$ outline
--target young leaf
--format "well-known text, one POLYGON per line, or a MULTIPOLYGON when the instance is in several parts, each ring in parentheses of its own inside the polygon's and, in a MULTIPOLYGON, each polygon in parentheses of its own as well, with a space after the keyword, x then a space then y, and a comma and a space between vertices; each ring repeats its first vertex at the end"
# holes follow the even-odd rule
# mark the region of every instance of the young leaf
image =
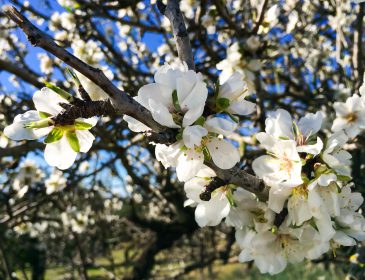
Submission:
POLYGON ((58 141, 63 137, 64 131, 62 128, 56 127, 52 129, 52 130, 47 136, 44 141, 44 143, 48 144, 51 143, 58 141))
POLYGON ((90 124, 89 123, 78 120, 76 120, 75 123, 75 129, 78 130, 88 130, 92 128, 93 126, 90 124))
POLYGON ((70 130, 66 132, 66 137, 72 149, 76 152, 80 152, 80 144, 75 131, 72 131, 70 130))
POLYGON ((231 206, 232 207, 236 207, 236 204, 234 200, 233 195, 231 190, 228 190, 226 193, 226 197, 228 200, 231 206))
POLYGON ((80 86, 81 84, 81 83, 76 74, 72 69, 68 68, 66 68, 66 72, 71 76, 74 81, 74 83, 77 85, 75 86, 80 86))
POLYGON ((205 122, 205 118, 202 116, 200 116, 195 122, 194 124, 196 125, 200 125, 203 126, 205 122))
POLYGON ((34 129, 39 128, 43 128, 48 127, 53 125, 53 121, 50 119, 43 119, 38 121, 32 122, 31 122, 24 124, 24 128, 34 129))
POLYGON ((181 107, 180 107, 178 99, 177 92, 175 89, 172 94, 173 104, 176 110, 177 111, 181 111, 181 107))
POLYGON ((48 113, 44 112, 38 111, 39 115, 42 119, 51 117, 52 115, 48 113))
POLYGON ((54 91, 55 92, 64 99, 70 102, 73 102, 73 96, 67 92, 60 88, 54 85, 47 82, 45 82, 46 87, 47 87, 54 91))
POLYGON ((230 102, 229 99, 225 98, 218 98, 216 101, 216 107, 217 107, 219 111, 223 111, 230 106, 230 102))

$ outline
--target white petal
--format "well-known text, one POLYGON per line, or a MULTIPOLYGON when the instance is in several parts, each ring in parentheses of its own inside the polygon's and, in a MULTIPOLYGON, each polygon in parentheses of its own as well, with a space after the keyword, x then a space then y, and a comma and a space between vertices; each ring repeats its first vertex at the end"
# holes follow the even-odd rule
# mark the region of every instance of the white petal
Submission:
POLYGON ((281 109, 279 109, 276 111, 267 118, 265 122, 266 127, 265 130, 268 134, 270 134, 276 138, 284 137, 288 137, 290 139, 294 139, 293 130, 293 124, 292 119, 288 111, 281 109))
POLYGON ((199 125, 193 125, 195 126, 190 126, 185 128, 183 132, 183 139, 185 146, 187 146, 189 148, 194 148, 196 145, 197 147, 201 146, 202 137, 206 136, 208 133, 208 131, 203 127, 199 125))
POLYGON ((95 138, 91 132, 87 130, 76 130, 76 134, 79 141, 80 147, 80 152, 84 152, 85 153, 89 151, 92 146, 93 142, 95 138))
POLYGON ((192 90, 189 94, 184 100, 180 100, 180 97, 179 99, 179 103, 182 111, 186 111, 197 106, 201 106, 203 107, 205 106, 206 98, 207 100, 208 90, 206 85, 204 82, 198 81, 200 82, 197 82, 192 90))
POLYGON ((347 235, 343 232, 341 231, 337 231, 333 238, 334 241, 339 244, 343 246, 354 246, 356 245, 356 241, 352 238, 347 235))
POLYGON ((259 178, 263 178, 268 174, 270 174, 279 171, 279 166, 277 165, 277 161, 270 156, 267 155, 263 155, 255 159, 252 164, 252 167, 255 173, 259 178))
POLYGON ((318 137, 317 138, 317 143, 312 145, 305 145, 297 147, 297 151, 299 152, 310 153, 308 154, 318 155, 321 151, 323 148, 323 144, 322 140, 318 137))
POLYGON ((267 150, 270 151, 272 151, 272 148, 275 147, 276 144, 278 140, 273 137, 273 136, 269 134, 264 132, 261 132, 256 134, 256 139, 260 142, 262 147, 267 150))
POLYGON ((63 170, 68 168, 71 167, 74 162, 76 158, 77 154, 70 146, 65 136, 63 136, 60 140, 46 145, 45 151, 44 155, 45 159, 49 165, 54 166, 58 168, 63 170))
POLYGON ((204 158, 204 157, 203 153, 198 153, 193 150, 187 150, 183 152, 182 152, 178 158, 177 161, 176 171, 179 181, 185 182, 189 180, 195 176, 203 166, 204 158))
POLYGON ((41 120, 38 111, 32 110, 24 113, 25 114, 20 114, 15 117, 13 124, 12 124, 4 128, 4 134, 9 138, 16 141, 23 140, 34 140, 42 137, 46 135, 51 131, 53 127, 40 128, 34 129, 24 128, 24 125, 32 122, 41 120))
POLYGON ((177 95, 181 108, 185 107, 183 106, 184 100, 188 97, 195 86, 197 82, 197 75, 194 71, 190 70, 187 72, 183 73, 183 75, 178 78, 177 77, 176 84, 177 95))
POLYGON ((89 118, 80 118, 76 119, 87 123, 93 126, 93 127, 97 124, 98 120, 98 117, 93 117, 89 118))
POLYGON ((218 97, 221 98, 226 98, 230 100, 233 100, 237 98, 247 89, 247 85, 246 84, 243 80, 244 79, 244 75, 240 72, 236 72, 228 78, 228 80, 223 83, 219 88, 219 92, 218 97))
POLYGON ((144 86, 139 89, 138 94, 134 99, 147 109, 150 109, 150 103, 149 103, 151 99, 155 101, 157 103, 161 103, 166 107, 171 107, 173 106, 172 101, 172 90, 169 88, 159 84, 153 83, 144 86))
POLYGON ((55 116, 63 110, 63 108, 58 104, 61 103, 68 103, 68 101, 59 96, 59 95, 52 90, 48 88, 42 88, 41 90, 36 92, 33 96, 33 100, 35 107, 38 111, 48 113, 54 116, 55 116))
POLYGON ((123 118, 128 124, 128 126, 131 131, 138 132, 145 132, 151 130, 150 128, 145 125, 134 118, 127 115, 126 114, 123 118))
POLYGON ((237 127, 237 124, 231 121, 222 118, 216 117, 214 117, 209 119, 204 123, 204 127, 209 130, 208 131, 220 134, 225 136, 229 136, 237 127))
POLYGON ((167 65, 162 66, 155 74, 154 76, 155 82, 166 86, 173 90, 176 89, 176 82, 178 78, 178 77, 182 76, 184 72, 183 72, 178 69, 174 69, 169 65, 165 64, 167 65))
POLYGON ((321 128, 323 119, 323 113, 321 112, 317 112, 316 114, 310 113, 306 114, 304 117, 299 120, 298 125, 300 131, 304 136, 308 137, 308 136, 316 134, 321 128))
POLYGON ((277 213, 280 213, 283 209, 285 203, 288 198, 292 192, 291 189, 280 189, 270 188, 269 194, 269 198, 268 205, 270 209, 277 213))
POLYGON ((251 114, 256 111, 257 106, 256 105, 256 104, 249 101, 243 99, 243 100, 231 102, 230 106, 228 107, 226 111, 232 114, 243 115, 247 115, 251 114))
POLYGON ((167 108, 165 107, 163 103, 159 103, 152 99, 149 99, 149 105, 151 113, 155 121, 156 121, 162 125, 165 126, 172 128, 178 128, 181 127, 177 125, 173 120, 173 118, 171 114, 167 108))
POLYGON ((188 198, 196 202, 202 202, 200 198, 200 194, 202 193, 204 186, 205 186, 210 183, 210 180, 206 180, 205 178, 198 178, 196 177, 184 183, 184 190, 186 194, 187 198, 188 198))
POLYGON ((225 218, 229 213, 230 209, 230 205, 225 195, 218 191, 214 198, 213 196, 210 201, 206 202, 199 203, 195 211, 195 219, 200 227, 209 226, 215 226, 219 224, 223 218, 225 218))
POLYGON ((207 144, 207 147, 212 157, 213 162, 220 168, 223 169, 229 169, 236 165, 235 164, 239 162, 240 158, 239 152, 238 151, 236 147, 235 147, 229 142, 223 139, 218 138, 214 138, 210 140, 209 140, 207 144))
POLYGON ((194 107, 189 109, 184 115, 183 122, 183 127, 186 127, 193 124, 202 114, 204 110, 204 105, 202 105, 198 104, 198 105, 194 107))
POLYGON ((165 168, 174 167, 177 165, 177 160, 181 153, 182 142, 180 141, 169 146, 162 144, 157 144, 155 147, 155 153, 156 159, 162 163, 165 168))

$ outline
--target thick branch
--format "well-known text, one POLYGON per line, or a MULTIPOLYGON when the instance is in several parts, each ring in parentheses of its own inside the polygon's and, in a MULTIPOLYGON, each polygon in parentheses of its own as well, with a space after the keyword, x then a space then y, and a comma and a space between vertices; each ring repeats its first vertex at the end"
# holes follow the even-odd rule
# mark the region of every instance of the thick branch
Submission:
POLYGON ((55 43, 52 38, 35 26, 14 7, 9 7, 9 6, 4 9, 6 15, 20 27, 28 37, 28 39, 34 46, 38 46, 51 53, 70 66, 85 76, 104 90, 110 98, 113 106, 118 114, 126 114, 131 116, 144 123, 156 132, 160 132, 164 130, 164 127, 154 121, 149 111, 138 103, 130 96, 116 87, 104 74, 101 70, 93 67, 85 63, 55 43))
POLYGON ((65 104, 60 105, 66 105, 65 111, 62 112, 53 118, 56 124, 63 125, 67 125, 73 123, 75 119, 82 118, 90 118, 96 116, 110 115, 114 113, 114 108, 111 103, 107 100, 103 101, 86 101, 77 99, 77 103, 73 105, 65 104))
POLYGON ((214 170, 217 176, 223 180, 241 187, 248 191, 254 193, 262 201, 267 201, 268 197, 268 192, 267 188, 264 183, 264 181, 250 174, 243 170, 238 167, 234 167, 230 169, 225 170, 218 168, 212 161, 204 163, 214 170))
POLYGON ((161 0, 158 0, 157 4, 159 11, 168 18, 172 26, 173 32, 176 42, 177 47, 178 55, 181 61, 186 63, 189 69, 195 70, 194 58, 191 47, 189 37, 179 5, 179 0, 168 0, 167 5, 164 5, 161 0))

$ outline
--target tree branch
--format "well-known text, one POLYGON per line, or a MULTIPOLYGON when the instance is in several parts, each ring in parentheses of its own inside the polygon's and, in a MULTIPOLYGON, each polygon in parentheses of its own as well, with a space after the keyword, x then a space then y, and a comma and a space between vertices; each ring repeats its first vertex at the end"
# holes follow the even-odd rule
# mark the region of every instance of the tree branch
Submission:
MULTIPOLYGON (((135 118, 150 127, 153 131, 153 137, 167 143, 175 142, 167 128, 154 121, 149 111, 138 103, 129 95, 125 92, 120 90, 104 75, 102 71, 87 64, 77 58, 55 43, 52 38, 37 28, 14 7, 5 7, 5 14, 19 26, 24 32, 28 36, 28 40, 34 45, 40 47, 54 55, 101 87, 108 95, 116 114, 126 114, 135 118)), ((167 6, 158 0, 158 5, 161 12, 168 17, 172 24, 177 45, 179 56, 182 61, 185 61, 190 69, 195 69, 194 62, 187 31, 184 22, 179 6, 178 0, 169 0, 167 6)), ((218 177, 227 182, 241 187, 257 195, 260 200, 267 200, 268 193, 263 180, 251 175, 237 167, 227 170, 220 169, 211 162, 205 163, 212 168, 216 173, 218 177)), ((86 117, 93 113, 100 115, 111 111, 108 102, 101 103, 93 102, 91 108, 86 108, 87 101, 83 101, 85 106, 81 106, 84 111, 78 112, 79 106, 71 107, 64 114, 62 121, 68 118, 81 117, 86 117)))
POLYGON ((38 46, 51 53, 70 66, 85 76, 104 90, 110 98, 113 106, 118 114, 126 114, 140 121, 148 126, 156 132, 161 132, 166 129, 158 123, 154 121, 149 111, 134 100, 131 96, 117 88, 104 74, 101 70, 93 67, 85 63, 55 43, 51 37, 36 27, 13 6, 4 7, 4 13, 21 28, 28 37, 28 39, 34 46, 38 46))
POLYGON ((6 60, 0 59, 0 70, 3 70, 13 74, 20 78, 26 82, 33 85, 38 88, 42 88, 44 85, 35 74, 28 71, 24 68, 22 68, 16 65, 16 64, 6 60))
POLYGON ((179 57, 182 62, 186 62, 187 65, 190 70, 195 70, 194 56, 193 55, 190 43, 189 35, 186 28, 184 21, 183 16, 180 9, 178 0, 168 0, 167 5, 163 4, 161 0, 157 1, 157 6, 160 12, 168 18, 172 26, 173 32, 176 42, 178 54, 179 57))

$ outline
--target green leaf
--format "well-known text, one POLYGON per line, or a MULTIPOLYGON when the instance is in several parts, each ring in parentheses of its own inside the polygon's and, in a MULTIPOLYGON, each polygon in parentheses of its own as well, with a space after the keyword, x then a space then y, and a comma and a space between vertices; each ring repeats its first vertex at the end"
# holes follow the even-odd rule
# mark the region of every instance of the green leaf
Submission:
POLYGON ((50 119, 43 119, 38 121, 32 122, 31 122, 24 124, 24 128, 33 129, 39 128, 43 128, 48 127, 53 125, 55 123, 50 119))
POLYGON ((212 158, 210 153, 207 147, 204 147, 203 152, 204 156, 204 160, 206 161, 210 161, 211 159, 212 158))
POLYGON ((78 87, 79 85, 80 87, 81 83, 76 74, 72 69, 68 68, 66 68, 66 72, 71 76, 74 81, 74 82, 78 87))
POLYGON ((180 132, 176 135, 176 140, 178 140, 178 141, 183 139, 182 131, 180 132))
POLYGON ((76 152, 80 152, 80 144, 75 131, 72 131, 70 130, 66 132, 66 137, 72 149, 76 152))
POLYGON ((301 132, 296 122, 293 121, 293 126, 296 137, 297 136, 301 135, 301 132))
POLYGON ((230 106, 230 102, 229 99, 225 98, 218 98, 216 101, 216 105, 219 111, 223 111, 230 106))
POLYGON ((75 126, 74 124, 76 130, 88 130, 92 128, 94 126, 90 124, 89 123, 78 120, 76 120, 75 122, 75 126))
POLYGON ((230 190, 226 192, 226 196, 231 206, 234 207, 236 206, 233 196, 232 191, 230 190))
POLYGON ((56 127, 52 129, 52 130, 47 136, 44 141, 44 143, 49 144, 58 141, 63 137, 64 131, 63 129, 59 127, 56 127))
POLYGON ((73 96, 67 92, 60 88, 50 83, 46 82, 45 83, 46 87, 47 87, 54 91, 55 92, 61 97, 66 100, 70 102, 73 102, 73 96))
POLYGON ((51 117, 52 115, 48 113, 44 112, 38 111, 39 115, 42 119, 51 117))
POLYGON ((200 116, 195 122, 194 124, 197 125, 203 126, 205 122, 205 118, 202 116, 200 116))
POLYGON ((337 175, 337 179, 340 181, 347 182, 351 181, 352 178, 348 176, 341 175, 337 175))
POLYGON ((175 108, 177 111, 181 111, 181 107, 180 107, 178 99, 177 92, 175 89, 172 94, 173 104, 175 108))

